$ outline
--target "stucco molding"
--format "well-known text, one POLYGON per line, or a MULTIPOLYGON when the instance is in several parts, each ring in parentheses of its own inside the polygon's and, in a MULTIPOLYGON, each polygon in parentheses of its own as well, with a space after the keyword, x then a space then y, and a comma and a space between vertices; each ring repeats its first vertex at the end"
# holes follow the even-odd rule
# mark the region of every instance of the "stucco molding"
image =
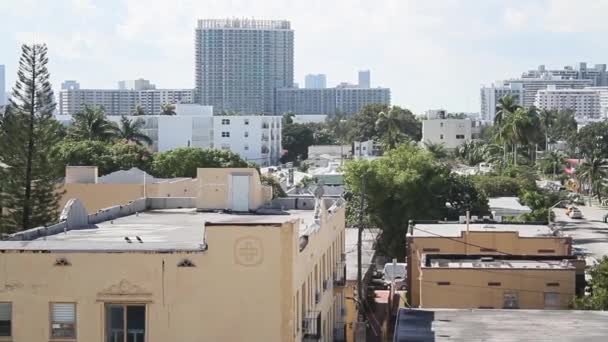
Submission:
POLYGON ((113 296, 120 296, 143 297, 148 297, 153 295, 143 288, 135 284, 133 284, 127 280, 123 279, 118 284, 114 284, 103 290, 98 293, 98 296, 102 297, 113 296))

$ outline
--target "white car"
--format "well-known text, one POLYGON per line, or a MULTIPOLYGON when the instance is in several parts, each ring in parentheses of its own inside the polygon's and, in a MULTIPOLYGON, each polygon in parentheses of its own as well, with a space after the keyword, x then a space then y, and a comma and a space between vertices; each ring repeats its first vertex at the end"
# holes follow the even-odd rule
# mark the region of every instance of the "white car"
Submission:
POLYGON ((394 263, 386 263, 383 270, 384 276, 384 280, 387 285, 394 283, 395 285, 395 289, 400 290, 404 290, 407 288, 407 284, 406 280, 407 276, 407 263, 394 263))
POLYGON ((572 208, 569 213, 570 218, 575 219, 582 219, 583 217, 582 212, 577 208, 572 208))

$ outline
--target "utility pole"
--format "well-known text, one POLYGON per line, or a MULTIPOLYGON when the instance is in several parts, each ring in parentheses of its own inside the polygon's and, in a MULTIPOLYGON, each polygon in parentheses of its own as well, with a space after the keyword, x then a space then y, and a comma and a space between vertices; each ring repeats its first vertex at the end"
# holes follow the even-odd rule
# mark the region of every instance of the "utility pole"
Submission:
POLYGON ((358 229, 357 252, 357 291, 359 303, 360 312, 359 313, 359 321, 362 321, 361 317, 361 313, 364 309, 363 305, 365 298, 364 299, 362 280, 362 236, 364 221, 365 195, 366 189, 366 185, 365 178, 363 175, 361 181, 360 204, 359 220, 358 229))

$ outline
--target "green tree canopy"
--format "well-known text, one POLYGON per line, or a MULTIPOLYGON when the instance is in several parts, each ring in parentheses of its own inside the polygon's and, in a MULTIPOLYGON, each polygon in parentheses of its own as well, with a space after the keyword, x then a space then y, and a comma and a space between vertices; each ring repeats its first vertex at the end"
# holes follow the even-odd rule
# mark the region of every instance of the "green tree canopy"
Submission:
POLYGON ((588 284, 590 286, 591 294, 574 299, 574 308, 581 310, 608 310, 608 257, 604 256, 599 263, 593 266, 589 272, 591 279, 588 284))
POLYGON ((152 174, 156 177, 164 178, 185 177, 196 178, 197 168, 217 168, 240 167, 250 167, 250 164, 243 160, 239 155, 227 150, 210 149, 206 149, 190 147, 184 147, 156 154, 152 163, 152 174))
POLYGON ((608 157, 608 122, 604 121, 603 122, 591 123, 581 128, 574 136, 571 142, 578 150, 579 155, 585 158, 598 157, 604 158, 608 157))
POLYGON ((305 124, 293 123, 291 124, 283 125, 282 138, 282 143, 283 149, 287 150, 287 152, 281 159, 282 162, 292 162, 298 160, 304 160, 308 158, 308 147, 314 144, 315 139, 313 130, 305 124))
POLYGON ((125 116, 122 116, 118 127, 116 131, 116 139, 122 139, 128 142, 132 142, 138 144, 144 143, 151 146, 153 142, 151 138, 146 135, 143 130, 145 125, 145 121, 139 118, 134 120, 130 119, 125 116))
POLYGON ((115 124, 109 121, 103 108, 99 106, 95 106, 85 105, 81 111, 72 116, 73 120, 72 125, 69 127, 68 132, 70 138, 76 140, 90 140, 109 141, 115 138, 117 128, 115 124))

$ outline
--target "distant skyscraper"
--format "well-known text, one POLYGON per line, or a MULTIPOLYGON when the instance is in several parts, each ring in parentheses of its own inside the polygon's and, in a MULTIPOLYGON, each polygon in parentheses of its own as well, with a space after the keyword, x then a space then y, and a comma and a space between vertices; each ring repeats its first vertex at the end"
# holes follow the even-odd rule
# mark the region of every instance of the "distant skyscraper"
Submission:
POLYGON ((77 81, 73 80, 65 80, 61 85, 61 90, 78 90, 80 89, 80 85, 77 81))
POLYGON ((5 75, 5 67, 4 65, 0 65, 0 106, 6 105, 7 102, 6 97, 5 75))
POLYGON ((324 74, 309 74, 305 76, 305 88, 320 89, 326 88, 326 75, 324 74))
POLYGON ((294 34, 289 21, 243 19, 208 19, 198 21, 195 39, 195 77, 197 102, 206 105, 212 105, 215 113, 232 112, 243 114, 270 114, 274 113, 275 89, 292 87, 294 83, 294 34))
POLYGON ((151 90, 156 89, 156 87, 153 83, 152 85, 149 80, 142 79, 140 78, 141 79, 131 80, 127 80, 119 81, 118 84, 118 89, 123 90, 151 90))
POLYGON ((358 72, 358 86, 361 88, 370 88, 371 86, 371 78, 370 71, 368 70, 362 70, 358 72))

